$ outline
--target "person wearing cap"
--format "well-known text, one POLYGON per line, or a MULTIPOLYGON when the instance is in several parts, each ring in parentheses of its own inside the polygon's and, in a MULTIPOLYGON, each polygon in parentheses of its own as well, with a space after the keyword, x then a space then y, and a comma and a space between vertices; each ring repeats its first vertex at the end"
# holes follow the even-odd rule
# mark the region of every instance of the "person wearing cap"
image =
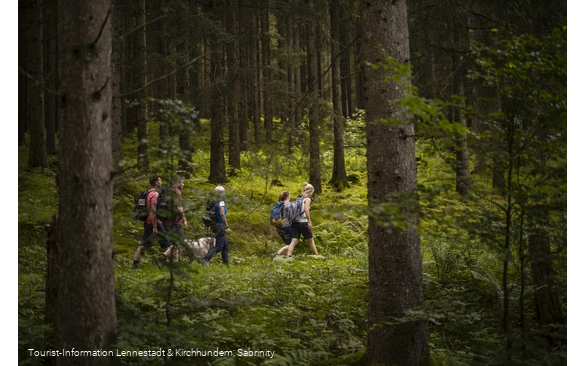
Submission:
POLYGON ((207 265, 215 253, 221 252, 222 258, 222 262, 228 266, 228 242, 226 234, 231 232, 226 216, 227 212, 226 204, 223 198, 226 189, 222 186, 217 186, 215 189, 216 194, 220 195, 220 199, 216 202, 216 214, 218 218, 218 222, 212 229, 216 239, 215 247, 204 256, 201 261, 202 264, 207 265))

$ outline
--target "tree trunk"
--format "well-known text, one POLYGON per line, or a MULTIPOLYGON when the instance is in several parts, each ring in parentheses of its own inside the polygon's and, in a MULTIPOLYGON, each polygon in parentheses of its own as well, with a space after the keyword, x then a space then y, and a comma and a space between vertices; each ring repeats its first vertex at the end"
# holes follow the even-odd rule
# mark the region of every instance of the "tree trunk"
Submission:
MULTIPOLYGON (((224 142, 223 138, 226 115, 226 111, 224 93, 225 95, 223 63, 224 58, 222 46, 219 41, 217 35, 211 35, 211 81, 213 89, 211 103, 211 128, 210 151, 210 172, 208 180, 214 183, 224 183, 227 181, 224 156, 224 142)), ((218 4, 214 2, 212 5, 213 18, 217 19, 221 19, 223 9, 218 9, 218 4)))
MULTIPOLYGON (((137 89, 141 88, 147 83, 146 64, 146 31, 143 25, 146 23, 145 6, 145 0, 135 0, 136 20, 137 26, 141 26, 136 32, 136 42, 135 46, 136 54, 136 63, 134 73, 136 78, 135 85, 137 89)), ((135 95, 137 104, 136 109, 137 138, 138 140, 138 168, 143 171, 149 171, 148 140, 148 130, 146 102, 142 99, 145 95, 145 91, 143 90, 135 95)))
MULTIPOLYGON (((240 45, 239 50, 240 54, 239 57, 240 59, 239 64, 240 70, 246 70, 240 75, 240 79, 246 87, 244 88, 240 88, 240 100, 238 108, 239 132, 240 151, 248 151, 248 131, 249 123, 248 112, 251 105, 250 100, 250 87, 251 83, 250 66, 250 59, 248 49, 250 45, 248 38, 244 36, 250 33, 252 28, 250 22, 246 19, 250 19, 248 11, 238 11, 237 15, 237 19, 240 29, 238 41, 240 45)), ((245 0, 239 0, 239 5, 241 8, 245 0)))
MULTIPOLYGON (((487 116, 486 104, 483 101, 485 88, 481 84, 479 81, 473 81, 471 87, 472 96, 470 101, 474 110, 478 112, 478 116, 473 119, 473 131, 480 136, 489 129, 488 128, 483 116, 487 116)), ((473 173, 477 175, 481 175, 487 170, 487 165, 486 152, 488 151, 486 142, 482 138, 475 140, 474 157, 474 162, 473 173)))
MULTIPOLYGON (((28 123, 28 95, 29 81, 25 75, 19 71, 18 82, 18 145, 21 146, 25 144, 25 135, 27 131, 28 123)), ((27 5, 25 0, 18 0, 18 17, 20 25, 18 29, 18 64, 19 68, 26 71, 28 69, 26 61, 27 60, 26 51, 28 42, 27 41, 27 29, 28 23, 26 7, 27 5)))
MULTIPOLYGON (((419 236, 416 230, 417 223, 415 198, 416 188, 416 167, 413 123, 406 117, 399 126, 387 125, 379 122, 394 115, 404 113, 401 106, 392 102, 402 97, 404 86, 395 82, 384 83, 385 72, 368 67, 365 72, 364 93, 366 112, 367 162, 368 176, 368 202, 371 212, 380 212, 375 208, 382 204, 399 205, 405 226, 387 228, 387 219, 383 213, 369 216, 369 285, 367 357, 369 364, 421 365, 429 356, 424 320, 396 321, 405 316, 406 311, 420 308, 423 304, 422 281, 422 261, 419 236)), ((364 30, 364 61, 374 63, 380 62, 389 56, 403 63, 409 58, 409 39, 406 0, 397 0, 391 4, 381 0, 362 0, 361 13, 364 30)))
MULTIPOLYGON (((289 101, 288 102, 288 111, 287 115, 288 119, 287 123, 288 137, 288 155, 293 153, 294 142, 293 133, 296 126, 295 109, 296 105, 294 96, 296 93, 295 66, 295 62, 289 58, 287 65, 287 80, 289 101)), ((294 37, 292 20, 290 18, 286 20, 286 44, 289 54, 294 53, 294 37)))
MULTIPOLYGON (((346 50, 340 54, 340 67, 341 89, 341 94, 342 108, 343 116, 347 118, 351 115, 348 103, 347 79, 349 72, 349 63, 347 59, 348 54, 346 50)), ((346 49, 348 40, 347 32, 348 32, 346 27, 340 27, 340 49, 346 49)), ((343 17, 342 24, 347 20, 343 17)))
POLYGON ((555 273, 553 265, 553 257, 550 248, 550 244, 548 236, 546 232, 542 231, 538 233, 529 235, 529 257, 531 264, 531 269, 533 285, 535 289, 535 302, 536 320, 540 325, 563 324, 563 316, 559 299, 557 287, 555 283, 555 273))
MULTIPOLYGON (((248 8, 247 10, 237 12, 236 16, 240 29, 238 37, 239 49, 239 56, 240 80, 241 84, 240 89, 240 99, 238 103, 239 137, 239 146, 240 152, 248 150, 249 111, 251 107, 250 88, 251 86, 249 48, 250 47, 248 34, 251 32, 250 20, 250 13, 248 8)), ((238 7, 242 8, 246 0, 238 0, 238 7)))
POLYGON ((228 96, 228 114, 229 118, 228 129, 229 140, 228 153, 228 159, 231 172, 233 174, 235 169, 239 170, 241 168, 240 159, 240 143, 239 139, 240 135, 238 106, 238 102, 241 98, 240 91, 240 71, 238 63, 239 56, 239 48, 238 35, 240 31, 235 6, 232 0, 232 4, 226 13, 227 18, 226 25, 226 29, 228 33, 234 35, 234 43, 227 45, 228 81, 228 89, 232 91, 228 96))
MULTIPOLYGON (((276 98, 278 106, 276 113, 277 118, 281 120, 281 127, 284 129, 287 123, 287 114, 288 104, 285 102, 289 84, 288 81, 287 64, 285 57, 288 42, 287 37, 287 21, 282 15, 277 13, 277 30, 278 34, 277 47, 277 54, 279 74, 280 74, 279 81, 283 87, 276 98)), ((279 132, 278 137, 283 136, 279 132)))
POLYGON ((355 78, 355 84, 356 104, 356 108, 360 109, 364 109, 363 83, 364 77, 364 66, 358 62, 363 58, 361 57, 362 49, 363 30, 362 23, 358 20, 354 22, 355 28, 355 32, 356 40, 354 46, 354 64, 357 71, 355 78))
POLYGON ((44 88, 43 51, 43 37, 42 0, 29 0, 27 8, 29 23, 28 41, 27 54, 27 63, 28 72, 34 80, 28 83, 30 85, 29 92, 29 107, 30 111, 29 130, 30 134, 29 157, 29 167, 47 167, 47 153, 45 132, 44 105, 44 88))
MULTIPOLYGON (((303 105, 296 105, 300 103, 300 97, 303 93, 303 89, 302 85, 303 81, 302 69, 303 61, 301 57, 300 63, 295 69, 295 94, 299 96, 295 104, 295 117, 294 133, 296 136, 296 131, 298 127, 301 123, 303 118, 303 105)), ((300 53, 301 49, 301 30, 302 28, 300 24, 296 24, 294 28, 294 47, 296 52, 300 53)))
POLYGON ((265 135, 266 142, 272 142, 273 118, 273 106, 270 87, 269 85, 271 81, 271 71, 270 67, 271 61, 271 48, 270 23, 269 0, 264 0, 262 12, 262 20, 261 24, 262 30, 262 45, 261 43, 262 51, 262 64, 263 76, 262 87, 264 104, 263 108, 265 135))
MULTIPOLYGON (((492 158, 492 188, 498 191, 503 191, 506 189, 505 164, 505 160, 502 156, 502 151, 505 151, 505 147, 503 142, 497 138, 493 138, 489 140, 494 148, 494 154, 492 158)), ((500 96, 496 96, 496 102, 494 108, 496 112, 502 112, 502 104, 500 96)))
MULTIPOLYGON (((155 28, 158 35, 152 38, 157 38, 157 49, 155 49, 161 59, 156 63, 157 69, 155 75, 165 75, 168 73, 166 65, 167 48, 166 45, 168 37, 165 33, 169 23, 168 18, 159 20, 155 24, 155 28)), ((165 79, 156 83, 155 87, 154 97, 158 99, 165 99, 166 95, 166 84, 169 80, 165 79)), ((165 15, 162 0, 154 0, 154 6, 156 10, 156 18, 165 15)))
POLYGON ((321 52, 322 48, 321 41, 321 28, 319 23, 315 22, 313 25, 314 29, 314 33, 315 39, 314 38, 315 48, 315 64, 316 62, 315 75, 317 85, 316 87, 319 92, 319 95, 323 95, 323 82, 321 62, 321 52))
MULTIPOLYGON (((201 88, 204 83, 200 81, 204 76, 201 71, 202 61, 198 61, 190 67, 189 66, 191 91, 191 102, 195 109, 199 112, 198 117, 193 122, 193 131, 201 131, 201 126, 200 122, 202 102, 201 101, 201 88)), ((201 49, 202 38, 194 35, 198 33, 191 28, 190 34, 189 45, 191 51, 190 53, 192 58, 202 56, 201 49)), ((192 16, 198 17, 200 12, 200 6, 198 5, 194 7, 190 5, 189 15, 192 16)))
POLYGON ((45 109, 44 107, 45 117, 45 126, 47 135, 46 146, 48 155, 57 155, 56 144, 56 137, 55 137, 57 121, 57 96, 52 91, 58 91, 57 80, 57 2, 54 0, 44 0, 43 5, 44 10, 43 21, 44 42, 43 45, 45 51, 44 54, 45 61, 44 68, 46 88, 44 91, 45 109))
POLYGON ((252 92, 254 96, 254 114, 253 118, 254 122, 254 141, 256 145, 261 145, 260 116, 262 112, 261 91, 260 89, 261 85, 261 66, 259 40, 259 15, 257 10, 254 10, 254 30, 250 34, 252 37, 251 44, 252 48, 251 52, 251 56, 253 64, 253 90, 252 92))
MULTIPOLYGON (((186 11, 179 9, 177 12, 177 28, 180 30, 177 36, 177 44, 176 48, 177 54, 177 70, 179 70, 191 59, 188 45, 190 32, 186 11)), ((187 173, 187 176, 193 172, 192 165, 192 148, 190 142, 193 121, 191 119, 188 121, 181 121, 179 129, 179 146, 181 150, 179 161, 179 169, 183 172, 187 173)), ((177 90, 178 98, 185 104, 191 103, 191 89, 189 68, 185 68, 177 73, 177 90)))
MULTIPOLYGON (((310 162, 309 181, 314 187, 317 194, 322 192, 320 165, 320 142, 319 129, 320 121, 319 102, 320 94, 317 85, 317 67, 319 51, 316 48, 317 43, 316 38, 316 26, 311 23, 307 25, 307 78, 309 98, 309 147, 310 151, 309 158, 310 162)), ((310 15, 314 9, 314 0, 307 0, 308 12, 310 15)))
POLYGON ((58 280, 60 275, 57 261, 58 257, 56 233, 56 216, 53 215, 52 220, 47 232, 46 248, 47 258, 45 277, 45 324, 50 327, 47 333, 47 338, 51 342, 46 346, 55 347, 55 330, 57 326, 58 304, 58 295, 59 285, 58 280))
MULTIPOLYGON (((559 301, 558 286, 553 262, 554 256, 551 252, 549 236, 545 229, 539 228, 530 234, 528 239, 529 259, 531 266, 531 270, 534 293, 534 300, 536 319, 539 325, 545 326, 565 324, 565 320, 562 312, 562 308, 559 301)), ((548 224, 548 214, 544 214, 539 225, 548 224)), ((545 207, 541 207, 540 210, 545 210, 545 207)), ((544 163, 543 159, 539 159, 544 163)))
POLYGON ((122 7, 121 0, 111 0, 112 43, 111 67, 112 95, 112 157, 115 165, 122 160, 123 131, 122 126, 122 107, 121 86, 122 76, 121 74, 122 50, 123 52, 122 43, 119 37, 122 33, 122 7))
MULTIPOLYGON (((63 117, 60 131, 58 184, 59 202, 57 226, 58 267, 68 269, 58 279, 56 330, 57 349, 72 350, 111 350, 116 340, 115 280, 113 256, 113 230, 112 213, 113 207, 111 125, 111 44, 110 0, 59 0, 59 56, 60 89, 63 101, 60 105, 63 117)), ((81 355, 74 357, 57 357, 57 365, 106 365, 116 363, 114 357, 90 357, 81 355)))
MULTIPOLYGON (((464 133, 455 135, 456 166, 455 164, 456 182, 456 192, 462 195, 468 195, 470 188, 471 181, 470 183, 469 161, 467 145, 467 135, 464 133)), ((463 65, 459 65, 458 57, 454 56, 452 57, 453 67, 453 78, 454 94, 465 98, 464 77, 463 73, 464 73, 463 65)), ((466 119, 465 117, 463 108, 454 107, 453 115, 455 122, 465 128, 467 127, 466 119)))
MULTIPOLYGON (((122 56, 122 86, 123 94, 129 93, 135 89, 133 83, 134 75, 134 43, 132 33, 122 39, 123 48, 124 52, 122 56)), ((136 114, 136 108, 130 106, 122 99, 122 126, 124 133, 129 135, 132 134, 135 126, 136 114)), ((126 4, 124 15, 122 18, 124 29, 128 29, 134 27, 133 16, 129 9, 130 4, 126 4)), ((133 96, 129 96, 131 99, 133 96)))
MULTIPOLYGON (((333 116, 334 146, 333 169, 332 176, 330 183, 338 188, 348 187, 345 165, 344 148, 344 127, 345 121, 342 113, 341 98, 340 69, 339 59, 332 64, 333 106, 333 116)), ((339 10, 341 7, 338 0, 333 0, 330 7, 331 29, 331 49, 332 59, 336 57, 339 52, 339 23, 340 25, 339 10)))

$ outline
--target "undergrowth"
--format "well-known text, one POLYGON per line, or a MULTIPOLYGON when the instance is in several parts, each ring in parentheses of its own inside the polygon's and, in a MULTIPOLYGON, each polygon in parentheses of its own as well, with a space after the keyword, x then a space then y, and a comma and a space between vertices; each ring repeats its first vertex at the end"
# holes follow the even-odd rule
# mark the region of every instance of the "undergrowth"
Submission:
MULTIPOLYGON (((367 196, 364 148, 356 148, 347 154, 351 187, 340 192, 326 185, 323 193, 315 197, 311 207, 317 248, 328 260, 311 256, 303 240, 295 249, 295 259, 272 261, 271 257, 283 244, 267 220, 270 208, 282 190, 288 189, 294 197, 300 193, 307 174, 301 167, 307 165, 307 157, 298 151, 290 158, 281 146, 254 148, 242 154, 242 167, 226 184, 229 223, 233 233, 229 236, 230 266, 222 266, 217 256, 207 268, 183 259, 171 278, 168 269, 161 271, 152 262, 161 249, 155 245, 147 254, 138 270, 131 271, 132 255, 142 234, 142 223, 132 220, 130 214, 135 196, 148 186, 148 175, 135 170, 136 141, 127 138, 124 145, 124 174, 115 183, 113 217, 119 350, 232 350, 235 357, 120 357, 121 364, 292 365, 351 365, 360 363, 367 342, 368 244, 367 196), (275 356, 237 356, 239 351, 273 351, 275 356), (276 178, 281 185, 271 184, 276 178)), ((420 205, 421 209, 420 227, 423 260, 425 304, 424 314, 431 353, 435 362, 455 365, 496 363, 504 343, 500 333, 501 295, 501 257, 482 236, 466 230, 462 222, 471 226, 483 224, 480 218, 497 214, 486 203, 461 201, 454 192, 452 173, 442 158, 431 153, 427 144, 422 140, 417 148, 420 205)), ((19 356, 22 364, 41 364, 47 360, 27 357, 26 348, 46 349, 48 342, 44 325, 44 282, 46 229, 57 210, 56 161, 46 170, 25 168, 26 162, 22 157, 19 166, 19 356)), ((207 235, 200 219, 206 195, 215 187, 207 181, 208 141, 198 137, 193 140, 194 152, 193 172, 185 183, 184 198, 189 226, 184 232, 189 239, 207 235)), ((553 364, 564 361, 565 350, 545 354, 537 339, 529 344, 528 361, 545 357, 553 364)), ((352 138, 359 140, 359 121, 350 121, 352 138)), ((155 135, 151 143, 151 158, 154 162, 158 155, 155 135)), ((210 123, 202 119, 200 136, 205 136, 210 123)), ((331 166, 332 154, 324 154, 322 165, 331 166)), ((20 148, 19 157, 26 156, 26 148, 20 148)), ((153 121, 149 131, 157 131, 153 121)))

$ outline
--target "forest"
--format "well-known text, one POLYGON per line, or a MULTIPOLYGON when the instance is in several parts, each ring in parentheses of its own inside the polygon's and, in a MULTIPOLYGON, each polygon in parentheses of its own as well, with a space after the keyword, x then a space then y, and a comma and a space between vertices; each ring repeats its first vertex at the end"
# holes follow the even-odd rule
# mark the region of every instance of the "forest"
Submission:
POLYGON ((567 1, 522 0, 465 1, 457 0, 18 0, 18 363, 26 365, 567 365, 567 1), (270 224, 273 204, 285 201, 283 213, 290 213, 301 195, 301 217, 279 227, 270 224), (192 251, 201 238, 213 238, 213 253, 192 251), (172 212, 161 224, 152 224, 167 205, 172 212), (146 213, 137 220, 138 205, 146 213), (282 196, 290 191, 290 205, 282 196))

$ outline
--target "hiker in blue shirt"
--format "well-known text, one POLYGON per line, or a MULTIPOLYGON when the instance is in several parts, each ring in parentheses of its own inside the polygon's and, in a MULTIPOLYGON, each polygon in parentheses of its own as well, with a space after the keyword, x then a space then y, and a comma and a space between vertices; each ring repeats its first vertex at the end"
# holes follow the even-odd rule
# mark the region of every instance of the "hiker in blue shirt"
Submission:
POLYGON ((215 247, 201 259, 201 264, 207 265, 215 253, 221 252, 222 258, 222 262, 228 266, 228 242, 226 234, 231 232, 226 218, 227 210, 225 201, 223 199, 223 194, 226 192, 223 186, 218 186, 214 189, 216 193, 221 195, 222 199, 216 202, 217 223, 212 227, 212 231, 215 235, 216 240, 215 247))

